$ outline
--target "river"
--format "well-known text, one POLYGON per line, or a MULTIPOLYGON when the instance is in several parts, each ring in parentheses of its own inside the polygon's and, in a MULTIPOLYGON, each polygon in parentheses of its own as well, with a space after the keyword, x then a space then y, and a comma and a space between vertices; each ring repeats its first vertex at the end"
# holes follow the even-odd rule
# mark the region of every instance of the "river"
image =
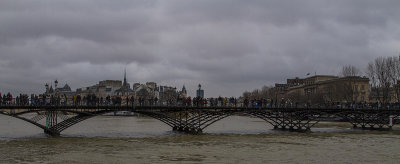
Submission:
POLYGON ((63 132, 61 137, 47 137, 41 129, 20 120, 6 116, 0 115, 0 163, 131 163, 400 163, 400 131, 398 127, 391 131, 365 131, 351 129, 347 123, 322 123, 312 129, 312 133, 285 132, 272 130, 271 126, 259 119, 239 116, 232 116, 215 123, 206 129, 204 135, 189 135, 172 132, 170 127, 155 119, 144 117, 102 116, 91 118, 73 126, 63 132))

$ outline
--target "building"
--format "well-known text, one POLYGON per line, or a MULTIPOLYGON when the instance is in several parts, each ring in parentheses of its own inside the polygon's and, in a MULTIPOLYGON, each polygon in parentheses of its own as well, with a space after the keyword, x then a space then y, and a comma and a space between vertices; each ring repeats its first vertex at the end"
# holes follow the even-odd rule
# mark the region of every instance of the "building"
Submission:
POLYGON ((115 92, 120 89, 122 86, 122 81, 118 80, 103 80, 105 81, 101 81, 97 84, 92 86, 80 88, 79 87, 76 91, 76 93, 83 97, 84 96, 86 96, 90 94, 95 94, 97 98, 98 97, 102 97, 104 98, 108 96, 114 96, 118 93, 115 92))
POLYGON ((134 91, 130 88, 130 84, 127 82, 126 77, 126 71, 125 69, 124 77, 124 81, 121 87, 118 89, 114 91, 114 95, 121 96, 126 96, 131 95, 134 91))
POLYGON ((55 92, 71 92, 72 91, 69 85, 67 83, 63 86, 65 87, 59 88, 57 88, 56 87, 55 92))
POLYGON ((297 77, 293 79, 287 79, 287 84, 286 85, 291 87, 296 86, 302 85, 306 82, 303 82, 306 80, 302 79, 299 79, 301 78, 297 77))
POLYGON ((126 70, 125 72, 123 81, 119 80, 107 80, 99 81, 99 83, 92 86, 80 88, 77 89, 76 94, 78 94, 83 97, 89 95, 89 94, 93 94, 97 97, 102 97, 104 98, 108 96, 126 96, 131 95, 133 94, 133 90, 131 89, 130 85, 127 81, 126 74, 126 70))
POLYGON ((283 92, 288 90, 289 86, 288 84, 283 84, 275 83, 275 89, 278 91, 283 92))
MULTIPOLYGON (((148 82, 145 84, 135 83, 133 88, 134 92, 134 95, 136 99, 148 100, 153 99, 157 99, 157 103, 161 105, 167 105, 167 104, 172 102, 176 102, 178 98, 182 98, 186 97, 186 90, 184 86, 181 91, 177 91, 177 87, 165 86, 158 86, 157 83, 153 82, 148 82)), ((145 104, 147 103, 149 102, 145 102, 145 104)))
POLYGON ((306 85, 310 85, 317 84, 319 82, 333 79, 337 79, 338 78, 337 76, 325 75, 314 75, 316 76, 309 77, 304 79, 304 84, 306 85))
POLYGON ((68 84, 65 84, 64 87, 60 88, 57 87, 58 83, 57 79, 54 83, 56 88, 54 90, 52 85, 46 84, 46 90, 44 94, 48 97, 53 96, 59 96, 63 98, 66 97, 68 104, 73 104, 74 96, 78 96, 82 98, 82 99, 89 96, 94 96, 99 99, 109 97, 114 97, 116 96, 123 97, 122 103, 126 103, 126 97, 134 97, 136 101, 140 99, 148 105, 149 101, 157 100, 159 104, 160 103, 166 104, 168 102, 175 101, 179 98, 186 98, 187 92, 184 85, 181 91, 177 91, 176 87, 164 86, 159 86, 154 82, 146 82, 145 84, 135 83, 133 84, 132 89, 127 81, 126 72, 125 69, 123 81, 119 80, 107 80, 99 81, 99 83, 91 86, 76 89, 76 92, 73 92, 68 84))
POLYGON ((160 103, 164 105, 168 104, 168 102, 175 101, 177 100, 179 94, 178 93, 176 89, 176 87, 164 86, 160 86, 159 89, 159 97, 160 103))
POLYGON ((187 96, 187 91, 185 86, 184 84, 180 92, 178 92, 178 93, 181 98, 186 98, 187 96))
MULTIPOLYGON (((72 103, 73 96, 77 93, 73 91, 72 91, 70 86, 66 83, 63 87, 59 88, 58 87, 58 80, 55 80, 54 83, 54 88, 53 90, 53 86, 48 84, 47 82, 45 85, 46 89, 45 93, 41 94, 42 99, 44 95, 47 99, 50 99, 51 97, 59 99, 61 104, 68 104, 72 103)), ((50 100, 45 100, 48 102, 50 102, 50 100)))
POLYGON ((201 89, 201 84, 199 84, 198 87, 199 87, 197 91, 196 92, 196 97, 199 97, 204 98, 204 90, 201 89))
POLYGON ((157 89, 157 84, 153 82, 148 82, 145 84, 136 83, 134 86, 133 91, 134 96, 138 99, 144 99, 146 100, 155 98, 159 98, 158 87, 157 89))
POLYGON ((291 87, 289 87, 285 95, 286 98, 297 102, 324 103, 322 102, 369 102, 369 91, 370 93, 369 84, 369 78, 355 76, 351 77, 344 77, 340 78, 335 76, 318 75, 304 79, 304 84, 291 87))
POLYGON ((98 87, 98 96, 101 97, 114 96, 118 89, 120 89, 122 86, 122 81, 118 80, 103 80, 105 81, 100 81, 98 87))

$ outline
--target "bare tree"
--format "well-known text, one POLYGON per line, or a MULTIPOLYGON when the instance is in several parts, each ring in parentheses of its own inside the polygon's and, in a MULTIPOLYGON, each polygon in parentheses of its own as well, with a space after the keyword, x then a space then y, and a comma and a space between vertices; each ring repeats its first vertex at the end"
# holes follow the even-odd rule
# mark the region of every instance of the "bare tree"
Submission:
POLYGON ((246 91, 243 93, 243 97, 246 98, 250 98, 251 94, 249 91, 246 91))
POLYGON ((340 90, 338 97, 340 97, 340 99, 345 100, 348 102, 352 102, 355 101, 355 97, 354 96, 357 91, 357 88, 355 87, 356 79, 353 77, 358 76, 362 75, 361 74, 361 71, 357 68, 355 66, 349 65, 345 65, 347 66, 343 66, 341 71, 339 74, 339 76, 343 77, 347 77, 350 79, 348 80, 342 84, 338 85, 337 88, 338 92, 340 90))
MULTIPOLYGON (((400 75, 399 72, 399 59, 396 57, 379 57, 374 60, 374 62, 369 63, 367 69, 367 74, 371 80, 371 84, 372 86, 371 91, 375 92, 376 96, 381 99, 379 100, 384 103, 388 103, 390 101, 391 95, 390 93, 392 88, 396 86, 397 80, 399 80, 400 75)), ((399 96, 399 92, 395 92, 397 96, 398 98, 399 96)))
POLYGON ((390 57, 386 58, 386 68, 388 72, 388 77, 390 81, 392 87, 396 98, 397 100, 398 103, 400 99, 400 91, 399 84, 397 84, 397 82, 400 78, 400 76, 399 57, 397 57, 393 56, 395 57, 390 57))
POLYGON ((268 86, 263 86, 261 90, 261 97, 267 98, 272 87, 268 86))
POLYGON ((339 75, 340 76, 344 77, 355 76, 360 76, 361 74, 360 70, 354 66, 350 65, 345 65, 347 66, 343 66, 341 71, 339 75))
POLYGON ((377 79, 375 70, 375 66, 373 62, 372 62, 368 63, 368 65, 366 75, 370 78, 371 82, 372 88, 376 88, 377 86, 377 79))

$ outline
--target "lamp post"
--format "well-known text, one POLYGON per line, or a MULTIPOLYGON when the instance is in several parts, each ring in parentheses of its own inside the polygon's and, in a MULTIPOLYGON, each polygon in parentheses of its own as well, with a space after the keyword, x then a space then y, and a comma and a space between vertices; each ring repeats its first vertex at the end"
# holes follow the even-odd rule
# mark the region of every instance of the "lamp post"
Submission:
POLYGON ((197 94, 198 92, 197 97, 198 97, 202 96, 201 95, 200 91, 201 93, 201 84, 199 84, 198 87, 199 88, 197 94))
POLYGON ((311 107, 310 97, 310 93, 311 93, 310 89, 307 89, 307 96, 308 98, 307 103, 307 107, 308 109, 310 105, 311 107))
POLYGON ((57 88, 58 84, 58 80, 56 79, 54 82, 55 86, 54 91, 54 99, 52 100, 55 100, 55 104, 58 106, 60 101, 60 97, 59 99, 58 95, 57 91, 58 92, 57 88))
POLYGON ((276 90, 275 88, 275 105, 274 103, 276 109, 277 106, 277 103, 278 99, 277 101, 278 97, 278 90, 275 86, 276 90))

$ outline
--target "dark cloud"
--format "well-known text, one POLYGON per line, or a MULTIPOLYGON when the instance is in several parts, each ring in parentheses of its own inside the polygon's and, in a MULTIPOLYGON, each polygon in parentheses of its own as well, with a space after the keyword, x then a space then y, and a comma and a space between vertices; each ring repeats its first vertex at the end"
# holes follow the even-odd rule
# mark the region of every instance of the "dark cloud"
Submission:
POLYGON ((137 1, 125 0, 117 1, 100 0, 94 1, 88 0, 54 1, 49 0, 37 1, 26 1, 2 0, 0 4, 0 92, 42 92, 44 83, 57 79, 63 83, 67 82, 74 88, 91 85, 105 79, 121 79, 125 68, 128 70, 128 77, 131 82, 139 82, 154 81, 160 84, 180 87, 185 84, 192 95, 198 83, 202 83, 208 96, 239 96, 243 91, 284 81, 295 76, 304 77, 305 73, 330 74, 337 74, 341 66, 351 64, 363 70, 368 62, 379 56, 398 56, 400 41, 399 2, 395 0, 380 1, 368 0, 349 1, 345 0, 334 1, 316 0, 297 1, 235 0, 217 0, 190 1, 182 0, 160 1, 137 1))

